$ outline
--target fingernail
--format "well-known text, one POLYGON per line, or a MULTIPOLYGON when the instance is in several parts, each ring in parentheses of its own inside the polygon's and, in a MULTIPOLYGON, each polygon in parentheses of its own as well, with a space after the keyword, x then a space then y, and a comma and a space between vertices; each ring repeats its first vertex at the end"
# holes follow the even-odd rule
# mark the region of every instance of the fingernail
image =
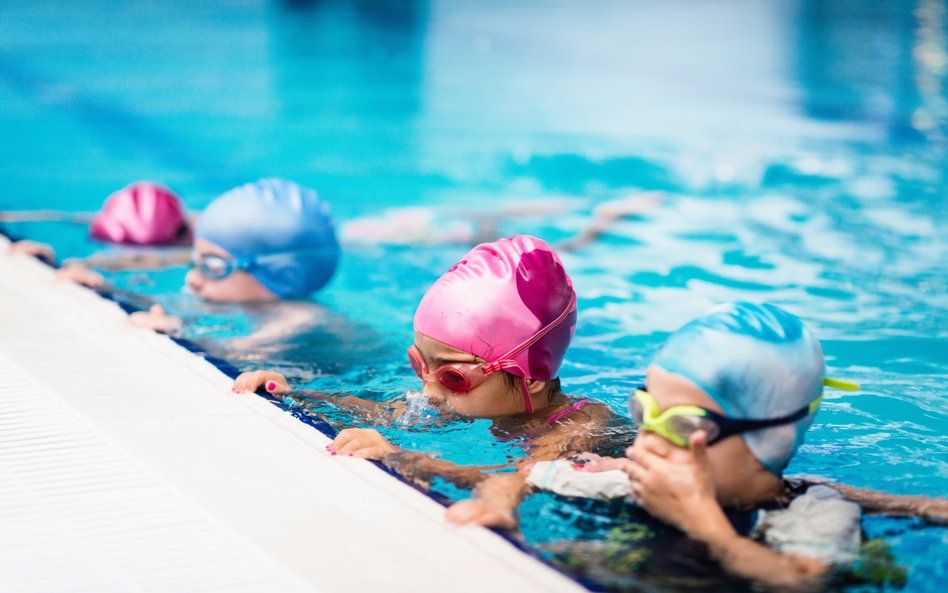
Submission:
POLYGON ((350 457, 351 457, 354 455, 351 453, 346 454, 350 457))
POLYGON ((268 391, 272 391, 276 389, 276 383, 272 381, 271 381, 267 383, 266 388, 268 391))
POLYGON ((337 454, 337 451, 333 451, 335 450, 331 451, 331 455, 334 456, 338 455, 337 454))

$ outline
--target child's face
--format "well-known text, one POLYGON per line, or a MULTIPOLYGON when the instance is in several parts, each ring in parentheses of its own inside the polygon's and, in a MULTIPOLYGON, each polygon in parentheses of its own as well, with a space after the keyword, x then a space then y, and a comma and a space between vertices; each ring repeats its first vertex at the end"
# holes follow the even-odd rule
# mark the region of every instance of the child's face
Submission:
MULTIPOLYGON (((423 381, 423 393, 437 405, 446 405, 455 412, 464 416, 479 418, 492 418, 513 415, 524 411, 523 397, 519 389, 510 385, 501 372, 489 374, 485 381, 466 393, 454 393, 436 381, 423 381)), ((443 365, 453 363, 486 363, 483 359, 416 332, 414 345, 423 358, 430 372, 435 372, 443 365)))
MULTIPOLYGON (((216 280, 209 278, 200 272, 197 267, 193 267, 187 274, 185 280, 186 284, 196 295, 205 300, 219 302, 236 302, 276 300, 279 298, 266 288, 250 274, 242 270, 234 270, 224 278, 216 280)), ((226 251, 213 243, 200 239, 195 239, 192 253, 195 260, 207 256, 216 256, 232 261, 233 257, 226 251)))
MULTIPOLYGON (((731 506, 756 502, 758 498, 756 486, 762 478, 769 482, 776 477, 763 467, 750 451, 740 435, 733 435, 719 441, 708 448, 708 458, 718 500, 723 504, 731 506)), ((683 377, 653 366, 647 371, 647 389, 654 396, 660 412, 674 405, 695 405, 724 415, 722 408, 707 394, 695 384, 683 377)), ((644 447, 672 461, 678 456, 688 455, 688 451, 671 443, 663 437, 653 432, 641 430, 633 445, 634 448, 644 447)))

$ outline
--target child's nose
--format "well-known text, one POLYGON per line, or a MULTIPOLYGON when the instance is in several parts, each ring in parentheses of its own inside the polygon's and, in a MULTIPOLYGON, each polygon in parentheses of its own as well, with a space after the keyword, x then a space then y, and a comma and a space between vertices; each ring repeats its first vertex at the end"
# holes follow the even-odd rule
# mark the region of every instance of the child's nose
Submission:
POLYGON ((193 290, 199 289, 203 285, 204 281, 204 277, 196 270, 192 269, 187 272, 185 280, 186 285, 193 290))
POLYGON ((441 387, 436 381, 428 381, 422 380, 423 384, 422 393, 428 398, 432 400, 443 400, 445 399, 441 391, 441 387))

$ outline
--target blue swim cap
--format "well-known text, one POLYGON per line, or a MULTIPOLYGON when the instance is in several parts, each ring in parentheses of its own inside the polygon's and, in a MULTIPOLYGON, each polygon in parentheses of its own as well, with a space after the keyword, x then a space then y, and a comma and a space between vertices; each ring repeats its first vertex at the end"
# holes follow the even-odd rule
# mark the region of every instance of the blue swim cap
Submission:
POLYGON ((216 198, 201 214, 195 229, 195 236, 215 244, 237 258, 253 258, 253 265, 247 270, 263 285, 281 298, 303 297, 323 287, 333 275, 339 258, 339 247, 327 205, 319 199, 315 191, 283 179, 271 178, 237 187, 216 198))
MULTIPOLYGON (((803 325, 799 318, 774 305, 739 302, 720 306, 672 333, 650 364, 684 377, 696 384, 722 407, 726 416, 733 418, 770 419, 792 414, 817 399, 822 393, 825 370, 824 358, 819 342, 803 325)), ((753 454, 768 470, 779 476, 803 440, 805 432, 812 422, 814 414, 809 414, 797 422, 740 434, 753 454)))

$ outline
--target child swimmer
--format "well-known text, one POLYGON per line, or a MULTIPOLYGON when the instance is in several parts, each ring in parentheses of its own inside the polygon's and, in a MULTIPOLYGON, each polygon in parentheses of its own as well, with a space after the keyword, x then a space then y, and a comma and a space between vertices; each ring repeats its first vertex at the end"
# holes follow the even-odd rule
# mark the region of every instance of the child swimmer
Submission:
POLYGON ((890 495, 814 481, 805 495, 795 497, 794 489, 781 476, 812 422, 825 385, 847 388, 847 383, 826 379, 821 345, 796 317, 773 305, 727 304, 688 324, 670 336, 647 369, 647 384, 630 398, 630 412, 641 430, 624 459, 607 459, 588 454, 585 471, 624 470, 628 475, 633 499, 653 515, 707 545, 710 552, 730 573, 769 586, 796 586, 818 584, 834 563, 852 561, 858 552, 860 504, 865 511, 920 517, 933 522, 948 523, 948 500, 890 495), (725 516, 724 508, 746 508, 768 503, 783 505, 792 500, 787 510, 763 512, 755 530, 756 540, 738 533, 725 516))
MULTIPOLYGON (((162 250, 131 250, 118 253, 103 253, 80 259, 68 260, 57 272, 57 277, 98 289, 106 284, 104 278, 89 267, 109 269, 150 268, 187 263, 187 247, 190 243, 192 222, 179 197, 169 188, 150 181, 137 181, 111 194, 105 201, 101 210, 95 214, 54 211, 14 211, 0 212, 0 222, 28 222, 59 221, 88 224, 90 237, 100 242, 137 248, 161 246, 162 250)), ((41 257, 52 263, 56 257, 51 246, 30 241, 18 241, 12 245, 12 251, 41 257)))
MULTIPOLYGON (((581 451, 606 445, 596 435, 621 432, 626 439, 631 438, 631 425, 602 404, 588 400, 574 400, 563 393, 557 376, 576 324, 576 294, 557 254, 542 240, 528 236, 517 236, 476 246, 427 290, 414 316, 415 341, 407 353, 413 369, 423 382, 423 393, 434 407, 466 417, 492 419, 494 432, 510 437, 523 437, 526 461, 564 459, 581 451)), ((475 484, 475 498, 451 505, 447 518, 456 523, 479 523, 512 527, 517 524, 514 511, 526 488, 524 472, 484 474, 475 468, 460 468, 448 462, 396 448, 374 429, 351 428, 340 431, 330 448, 339 453, 379 460, 420 481, 437 474, 468 485, 475 484)), ((283 375, 259 370, 237 377, 234 391, 254 391, 262 386, 275 395, 289 390, 283 375)), ((375 402, 349 397, 332 399, 338 404, 357 410, 404 409, 405 402, 375 402)))
MULTIPOLYGON (((339 248, 333 224, 326 205, 315 192, 290 181, 272 178, 237 187, 219 196, 202 212, 195 226, 190 269, 185 279, 188 289, 203 300, 222 303, 259 303, 303 298, 323 287, 333 275, 339 258, 339 248)), ((139 326, 166 332, 180 326, 180 320, 165 313, 159 304, 147 312, 134 313, 131 320, 139 326)), ((282 315, 256 336, 263 339, 272 333, 274 337, 288 333, 291 326, 305 321, 307 313, 293 310, 282 315)))

